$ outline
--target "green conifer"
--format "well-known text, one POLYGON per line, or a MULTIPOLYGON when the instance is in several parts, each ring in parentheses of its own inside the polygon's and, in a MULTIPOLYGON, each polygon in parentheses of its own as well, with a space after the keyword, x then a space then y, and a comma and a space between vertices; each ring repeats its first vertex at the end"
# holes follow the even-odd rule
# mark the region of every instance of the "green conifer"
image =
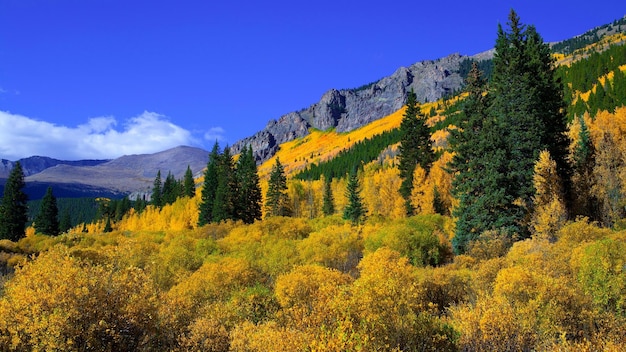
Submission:
POLYGON ((188 164, 184 177, 183 185, 184 189, 184 196, 191 198, 195 197, 195 182, 194 180, 192 171, 189 165, 188 164))
POLYGON ((324 177, 324 182, 323 205, 322 209, 324 216, 334 215, 335 211, 334 199, 331 186, 332 184, 332 178, 328 177, 324 177))
POLYGON ((161 172, 159 169, 153 183, 153 187, 151 197, 151 204, 159 208, 163 206, 163 196, 162 189, 161 172))
POLYGON ((40 206, 39 212, 35 220, 34 227, 37 233, 38 233, 50 236, 57 236, 60 232, 59 228, 58 211, 57 202, 51 187, 48 187, 40 206))
POLYGON ((4 193, 0 207, 0 239, 8 239, 12 241, 17 241, 25 236, 25 226, 28 219, 27 195, 23 191, 25 186, 24 175, 21 163, 17 161, 11 171, 4 188, 4 193))
POLYGON ((346 192, 346 196, 348 200, 348 203, 344 209, 343 216, 344 220, 350 220, 354 224, 358 224, 362 221, 365 216, 366 211, 360 194, 360 184, 357 171, 355 167, 350 174, 348 180, 346 192))
POLYGON ((207 165, 204 175, 204 179, 201 196, 201 202, 199 208, 199 213, 198 226, 202 226, 212 222, 213 218, 212 211, 213 213, 213 207, 215 200, 215 196, 218 183, 218 164, 220 156, 219 145, 217 141, 216 141, 209 155, 209 159, 207 165))
POLYGON ((411 196, 413 188, 413 174, 418 164, 428 173, 431 165, 435 158, 430 138, 431 134, 429 129, 426 125, 426 116, 422 113, 414 92, 410 91, 408 94, 406 104, 406 110, 400 126, 401 140, 399 150, 399 168, 402 181, 399 191, 402 196, 405 200, 405 206, 407 215, 412 215, 414 211, 414 207, 411 203, 411 196))
POLYGON ((240 154, 237 164, 236 173, 239 187, 238 202, 237 206, 239 217, 244 223, 251 223, 262 218, 261 206, 262 202, 262 196, 256 162, 254 157, 252 148, 245 145, 240 154))
POLYGON ((288 205, 287 184, 284 169, 278 157, 277 157, 273 166, 268 184, 268 190, 266 194, 266 208, 267 210, 266 217, 277 216, 287 216, 291 215, 290 209, 288 205))

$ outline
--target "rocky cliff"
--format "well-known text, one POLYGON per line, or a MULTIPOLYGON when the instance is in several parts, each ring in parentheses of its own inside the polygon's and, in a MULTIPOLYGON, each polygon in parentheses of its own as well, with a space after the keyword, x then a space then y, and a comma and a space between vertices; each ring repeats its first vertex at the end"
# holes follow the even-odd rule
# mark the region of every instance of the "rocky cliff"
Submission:
POLYGON ((421 61, 410 66, 397 69, 393 74, 378 81, 356 89, 332 90, 325 93, 318 102, 305 109, 287 114, 276 120, 271 120, 264 129, 252 136, 241 140, 231 146, 232 153, 238 153, 245 144, 253 147, 257 161, 262 162, 271 157, 282 143, 307 135, 310 128, 323 130, 334 128, 339 132, 345 132, 353 130, 395 112, 403 106, 408 92, 412 89, 421 103, 434 101, 461 88, 464 80, 459 73, 459 64, 469 57, 454 54, 434 61, 421 61))

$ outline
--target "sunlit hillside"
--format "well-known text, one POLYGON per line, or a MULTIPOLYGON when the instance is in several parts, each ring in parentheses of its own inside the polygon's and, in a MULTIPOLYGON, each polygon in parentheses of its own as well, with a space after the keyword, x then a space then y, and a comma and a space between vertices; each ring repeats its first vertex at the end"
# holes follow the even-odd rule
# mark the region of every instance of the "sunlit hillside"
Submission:
POLYGON ((547 49, 541 70, 509 72, 498 79, 517 81, 521 89, 471 90, 456 97, 421 105, 428 122, 410 130, 402 123, 404 135, 422 135, 421 154, 407 158, 414 168, 402 169, 399 148, 396 142, 349 176, 293 177, 296 172, 333 158, 357 143, 398 128, 409 107, 348 133, 312 130, 308 136, 281 145, 276 155, 257 168, 251 151, 232 158, 227 152, 213 154, 215 162, 207 164, 207 180, 170 180, 169 185, 156 183, 150 203, 98 199, 97 220, 49 236, 37 228, 37 220, 17 239, 0 239, 0 351, 216 351, 221 352, 322 351, 626 351, 626 101, 621 86, 626 65, 609 56, 579 51, 559 59, 563 66, 556 74, 567 83, 565 102, 581 109, 566 124, 561 89, 550 85, 531 86, 527 77, 549 72, 549 83, 554 82, 547 49), (562 156, 571 162, 571 204, 566 204, 564 185, 546 143, 514 153, 512 147, 536 136, 562 137, 562 156), (281 214, 272 213, 269 174, 278 157, 286 170, 272 185, 281 214), (546 120, 564 128, 548 135, 544 115, 519 123, 535 109, 551 113, 546 120), (546 107, 540 99, 516 99, 536 96, 540 86, 556 103, 546 107), (505 96, 498 102, 511 108, 504 113, 482 101, 505 96), (528 200, 517 196, 504 186, 529 190, 528 200), (250 207, 263 212, 249 221, 242 216, 250 207), (518 218, 513 231, 503 217, 518 218), (204 224, 199 221, 206 208, 211 216, 204 224), (247 197, 260 189, 262 194, 249 203, 247 197), (347 211, 361 206, 357 220, 347 211), (400 190, 406 183, 414 187, 401 196, 400 190), (467 236, 466 246, 456 246, 461 237, 467 236), (423 166, 417 160, 423 154, 429 163, 423 166), (528 185, 521 176, 523 171, 530 175, 528 185), (525 170, 510 168, 524 162, 525 170), (474 218, 483 221, 465 227, 474 218), (456 161, 465 166, 452 170, 456 161), (506 194, 503 201, 491 197, 506 194))
MULTIPOLYGON (((353 131, 345 133, 338 133, 333 130, 327 131, 311 130, 309 135, 283 144, 280 147, 276 155, 259 166, 259 173, 262 179, 267 177, 274 163, 277 157, 285 167, 285 171, 289 174, 304 169, 308 164, 317 163, 333 158, 338 153, 343 150, 349 148, 356 143, 365 139, 389 130, 399 128, 405 108, 353 131)), ((420 106, 424 115, 430 112, 431 108, 436 107, 437 103, 427 103, 420 106)))

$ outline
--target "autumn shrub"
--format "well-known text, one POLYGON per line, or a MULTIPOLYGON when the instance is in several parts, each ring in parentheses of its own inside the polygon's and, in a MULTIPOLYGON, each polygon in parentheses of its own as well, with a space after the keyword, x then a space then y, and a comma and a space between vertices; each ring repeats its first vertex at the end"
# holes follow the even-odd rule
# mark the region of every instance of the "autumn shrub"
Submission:
POLYGON ((626 241, 610 238, 606 238, 587 245, 582 248, 582 254, 579 260, 579 267, 577 271, 577 277, 585 293, 589 294, 592 298, 594 303, 601 311, 610 312, 620 316, 626 316, 626 241))
POLYGON ((448 307, 469 301, 475 298, 476 294, 472 285, 474 277, 472 271, 466 268, 457 269, 449 267, 442 267, 430 268, 431 267, 418 270, 418 279, 419 287, 423 289, 424 295, 424 302, 434 305, 434 307, 439 314, 444 314, 448 307))
POLYGON ((298 243, 298 251, 303 262, 309 264, 319 264, 327 267, 336 269, 346 273, 354 271, 362 255, 363 247, 359 229, 354 227, 349 224, 338 225, 332 225, 311 233, 309 236, 298 243))
POLYGON ((485 231, 478 236, 478 238, 470 242, 467 255, 479 260, 485 260, 505 256, 513 243, 513 239, 508 234, 497 231, 485 231))
POLYGON ((425 304, 424 288, 418 285, 417 268, 410 265, 407 258, 388 248, 380 248, 375 252, 365 256, 359 265, 360 276, 351 286, 351 310, 355 320, 353 324, 360 332, 354 336, 361 336, 364 350, 410 350, 433 351, 444 350, 451 351, 456 350, 455 343, 458 335, 454 329, 436 316, 433 305, 425 304))
POLYGON ((154 336, 158 335, 157 312, 158 302, 150 278, 139 268, 120 268, 104 264, 92 265, 79 258, 70 256, 68 250, 61 246, 56 246, 18 269, 14 278, 7 283, 4 294, 0 301, 0 342, 2 350, 54 350, 77 351, 93 350, 104 351, 134 351, 151 349, 154 336))
POLYGON ((174 286, 163 295, 163 303, 159 312, 160 318, 166 326, 170 326, 170 331, 165 332, 163 337, 166 343, 173 344, 181 334, 185 334, 195 320, 206 315, 206 310, 214 304, 227 302, 233 293, 254 285, 259 279, 258 273, 253 270, 248 262, 240 258, 221 257, 215 260, 206 262, 192 274, 174 286))
POLYGON ((380 227, 378 231, 371 235, 365 238, 365 250, 372 252, 383 246, 399 252, 403 256, 407 257, 413 265, 419 266, 432 265, 439 265, 451 261, 453 256, 451 246, 445 233, 445 222, 452 220, 439 215, 423 215, 394 221, 385 226, 380 227))

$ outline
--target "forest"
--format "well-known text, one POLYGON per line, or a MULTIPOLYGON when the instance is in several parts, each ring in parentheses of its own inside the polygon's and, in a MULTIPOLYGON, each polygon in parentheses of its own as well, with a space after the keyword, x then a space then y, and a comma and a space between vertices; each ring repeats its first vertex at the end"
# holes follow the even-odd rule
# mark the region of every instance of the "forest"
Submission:
POLYGON ((525 25, 512 10, 507 25, 498 28, 495 56, 487 75, 475 63, 468 68, 466 90, 454 98, 421 105, 410 91, 404 109, 353 132, 315 131, 305 138, 284 144, 273 158, 256 167, 250 147, 235 156, 215 143, 203 177, 195 180, 166 178, 167 188, 158 174, 150 201, 82 200, 77 209, 54 199, 52 192, 33 206, 40 209, 28 215, 19 195, 20 175, 9 179, 0 210, 0 351, 626 351, 626 108, 621 86, 626 65, 621 32, 570 47, 573 62, 550 50, 532 25, 525 25), (70 215, 71 228, 60 230, 59 223, 70 215), (89 212, 94 220, 82 223, 82 211, 89 212), (603 90, 611 99, 594 98, 603 90), (14 218, 23 225, 10 227, 14 218))

